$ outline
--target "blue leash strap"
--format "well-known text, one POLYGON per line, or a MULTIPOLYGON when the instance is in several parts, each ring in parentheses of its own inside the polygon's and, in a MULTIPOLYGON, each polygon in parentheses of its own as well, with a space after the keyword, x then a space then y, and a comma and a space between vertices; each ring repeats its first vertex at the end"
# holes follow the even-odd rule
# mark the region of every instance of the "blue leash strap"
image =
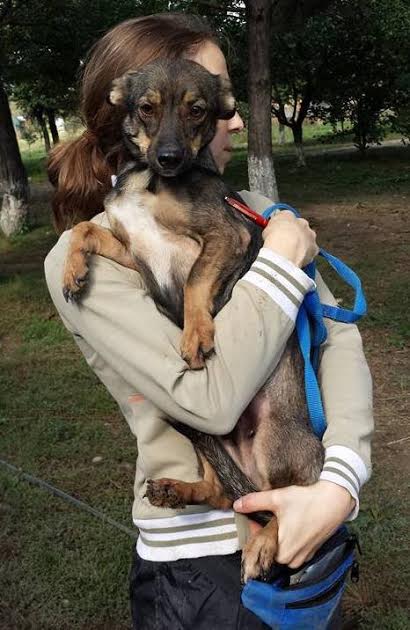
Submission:
POLYGON ((352 310, 347 309, 330 305, 322 305, 323 311, 323 316, 340 322, 349 323, 354 323, 366 314, 367 309, 367 305, 360 279, 355 272, 339 259, 322 249, 320 249, 320 254, 338 274, 345 281, 355 290, 355 296, 354 305, 352 310))
MULTIPOLYGON (((319 253, 331 266, 355 291, 354 305, 352 310, 330 305, 321 304, 319 295, 316 289, 306 294, 303 302, 300 307, 296 321, 296 331, 304 364, 305 392, 310 421, 314 432, 321 439, 326 428, 326 420, 317 375, 319 363, 320 347, 326 339, 327 333, 323 318, 329 318, 339 322, 348 323, 356 322, 366 313, 367 307, 365 298, 360 280, 356 273, 339 259, 320 248, 319 253)), ((264 218, 269 219, 272 214, 279 210, 290 210, 295 216, 300 217, 298 211, 286 203, 277 203, 266 209, 263 214, 264 218)), ((314 280, 316 273, 316 265, 313 261, 303 269, 305 273, 314 280)))
POLYGON ((326 420, 321 395, 317 378, 311 355, 312 342, 311 329, 307 308, 302 304, 299 310, 296 322, 296 330, 300 348, 304 363, 304 378, 306 399, 311 425, 314 432, 321 439, 326 429, 326 420))

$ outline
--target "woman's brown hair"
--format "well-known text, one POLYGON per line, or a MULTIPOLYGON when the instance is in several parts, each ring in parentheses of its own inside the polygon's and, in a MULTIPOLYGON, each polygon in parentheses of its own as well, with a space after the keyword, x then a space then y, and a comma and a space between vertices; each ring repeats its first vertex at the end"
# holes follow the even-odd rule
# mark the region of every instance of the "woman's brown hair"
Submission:
POLYGON ((125 157, 121 141, 121 127, 119 119, 107 99, 111 83, 114 79, 159 57, 179 58, 207 41, 217 41, 208 24, 198 17, 176 13, 165 13, 127 20, 111 29, 90 49, 82 76, 81 95, 81 113, 86 129, 82 135, 70 142, 57 146, 50 155, 48 166, 49 179, 55 188, 52 205, 56 230, 60 233, 80 221, 88 220, 103 209, 103 200, 111 186, 111 175, 115 174, 125 157))

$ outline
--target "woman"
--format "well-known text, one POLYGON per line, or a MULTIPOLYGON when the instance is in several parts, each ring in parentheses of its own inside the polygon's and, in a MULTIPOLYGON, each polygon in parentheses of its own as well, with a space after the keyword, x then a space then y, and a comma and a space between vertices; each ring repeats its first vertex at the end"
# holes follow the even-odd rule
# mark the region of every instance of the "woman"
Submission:
MULTIPOLYGON (((318 253, 315 238, 306 221, 296 219, 288 212, 273 218, 264 233, 263 255, 275 263, 280 272, 261 276, 256 265, 234 288, 232 299, 216 317, 216 353, 201 371, 189 371, 179 355, 180 330, 157 311, 138 273, 98 256, 93 264, 90 290, 79 306, 65 303, 61 289, 62 272, 70 231, 64 233, 46 259, 45 270, 50 293, 62 319, 90 365, 119 404, 139 444, 133 516, 140 533, 134 557, 130 588, 134 628, 260 628, 267 627, 240 604, 240 550, 248 534, 248 520, 238 512, 253 511, 257 495, 236 504, 237 513, 216 511, 203 506, 190 506, 183 511, 153 508, 144 496, 146 479, 166 477, 196 481, 198 477, 196 456, 190 442, 173 429, 169 417, 209 433, 224 434, 231 431, 246 406, 277 364, 290 335, 303 294, 313 286, 301 268, 318 253)), ((227 75, 226 61, 212 32, 200 19, 180 14, 163 14, 130 20, 112 29, 92 48, 82 79, 82 110, 87 129, 80 138, 57 148, 50 160, 49 175, 56 188, 53 206, 56 228, 61 232, 84 218, 108 226, 103 210, 103 199, 126 156, 122 150, 119 120, 106 99, 112 79, 159 57, 188 57, 216 74, 227 75)), ((277 514, 279 522, 279 545, 277 561, 295 567, 303 563, 342 522, 357 515, 359 490, 370 474, 369 443, 372 427, 370 378, 356 327, 328 322, 328 337, 321 362, 320 379, 328 425, 323 441, 326 448, 326 460, 320 481, 309 488, 291 487, 260 495, 259 503, 277 514)), ((242 121, 238 115, 228 121, 221 121, 210 148, 221 174, 231 156, 231 135, 243 129, 242 121)), ((243 191, 244 199, 259 212, 269 205, 269 199, 243 191)), ((335 302, 320 277, 317 282, 322 301, 335 302)))

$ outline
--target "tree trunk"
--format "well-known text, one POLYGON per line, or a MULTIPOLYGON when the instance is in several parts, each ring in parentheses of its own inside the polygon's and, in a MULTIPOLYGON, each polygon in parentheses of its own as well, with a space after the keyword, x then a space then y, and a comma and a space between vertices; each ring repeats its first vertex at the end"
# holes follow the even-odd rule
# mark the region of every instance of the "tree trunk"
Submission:
POLYGON ((272 5, 271 0, 247 0, 246 5, 247 25, 249 46, 248 55, 248 95, 250 113, 249 118, 248 141, 248 169, 250 190, 257 190, 274 201, 278 201, 278 191, 273 163, 272 150, 271 105, 271 92, 270 49, 272 5))
POLYGON ((0 81, 0 191, 3 197, 0 212, 0 230, 8 237, 19 233, 27 221, 28 211, 29 186, 26 171, 23 164, 13 124, 7 95, 0 81))
POLYGON ((55 118, 55 112, 53 109, 49 108, 46 110, 49 126, 53 141, 53 145, 55 146, 59 141, 60 140, 55 118))
POLYGON ((43 136, 45 147, 47 153, 50 151, 51 147, 50 137, 48 131, 46 123, 44 116, 43 111, 36 111, 35 113, 35 117, 41 129, 43 136))
POLYGON ((285 136, 285 125, 284 125, 281 123, 280 122, 278 126, 279 136, 279 145, 281 145, 285 144, 286 139, 285 136))
POLYGON ((292 126, 292 130, 294 141, 297 161, 296 164, 297 167, 306 167, 306 163, 303 145, 303 132, 302 125, 297 124, 292 126))

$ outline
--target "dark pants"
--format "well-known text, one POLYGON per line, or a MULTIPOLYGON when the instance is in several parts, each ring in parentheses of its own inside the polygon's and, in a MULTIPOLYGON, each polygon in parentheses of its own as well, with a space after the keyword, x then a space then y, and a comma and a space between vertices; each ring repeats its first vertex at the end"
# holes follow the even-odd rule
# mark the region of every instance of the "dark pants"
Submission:
POLYGON ((265 630, 269 627, 261 621, 241 604, 241 593, 240 572, 241 552, 224 556, 215 556, 170 562, 152 562, 141 559, 134 550, 130 581, 131 610, 134 630, 265 630))
MULTIPOLYGON (((241 552, 224 556, 214 556, 169 562, 152 562, 141 559, 134 549, 132 567, 130 577, 130 593, 132 620, 134 630, 265 630, 270 628, 242 605, 240 575, 241 552)), ((332 630, 341 629, 341 616, 339 607, 328 627, 332 630)))

